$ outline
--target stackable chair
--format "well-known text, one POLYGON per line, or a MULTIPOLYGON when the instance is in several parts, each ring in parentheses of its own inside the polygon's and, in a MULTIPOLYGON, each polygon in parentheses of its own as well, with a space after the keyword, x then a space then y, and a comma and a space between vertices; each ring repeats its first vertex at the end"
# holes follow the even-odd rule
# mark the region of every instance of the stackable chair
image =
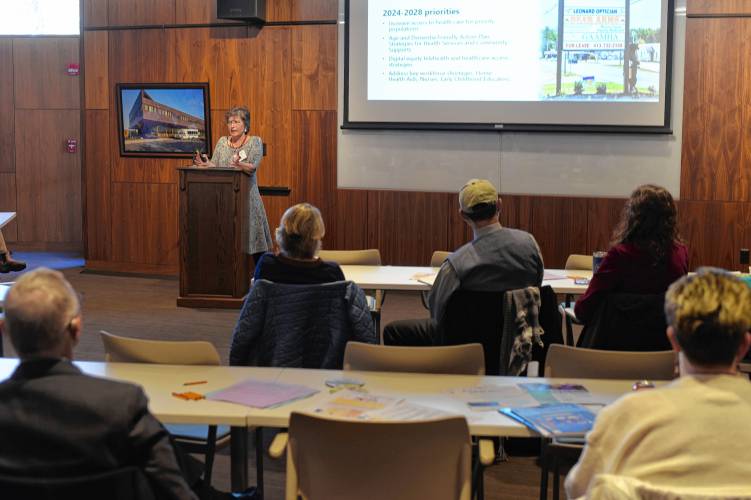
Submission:
MULTIPOLYGON (((375 371, 469 375, 481 376, 485 374, 485 366, 483 345, 477 343, 447 346, 416 347, 377 345, 355 342, 348 342, 344 358, 344 370, 375 371)), ((482 499, 484 495, 484 483, 483 478, 484 468, 493 464, 495 458, 494 443, 488 439, 478 439, 473 445, 473 496, 482 499)))
MULTIPOLYGON (((443 263, 448 257, 452 252, 446 251, 434 251, 431 257, 430 267, 436 268, 440 268, 443 263)), ((423 291, 421 294, 421 298, 423 306, 428 310, 428 292, 423 291)))
MULTIPOLYGON (((321 250, 318 255, 322 260, 335 262, 340 265, 349 265, 382 266, 381 252, 377 249, 366 249, 364 250, 321 250)), ((365 290, 367 296, 370 298, 369 303, 377 334, 380 339, 380 319, 382 306, 386 295, 384 290, 365 290)))
MULTIPOLYGON (((547 377, 564 378, 622 379, 635 381, 644 380, 669 380, 675 377, 675 353, 671 351, 637 352, 614 351, 580 348, 554 344, 549 347, 546 359, 545 373, 547 377)), ((540 499, 547 499, 548 472, 553 471, 553 500, 559 498, 560 480, 560 470, 562 465, 571 465, 577 461, 582 451, 582 445, 543 441, 541 456, 541 482, 540 499)))
POLYGON ((471 496, 471 440, 466 420, 462 417, 452 417, 436 420, 401 422, 382 422, 334 420, 293 412, 290 418, 289 432, 276 435, 269 452, 276 459, 287 453, 286 484, 286 500, 319 500, 342 498, 351 498, 361 500, 409 500, 428 497, 432 500, 469 500, 471 496))
MULTIPOLYGON (((573 324, 582 325, 577 321, 573 312, 574 294, 566 294, 564 300, 560 305, 561 312, 566 321, 566 344, 574 346, 573 331, 573 324)), ((579 270, 592 271, 593 267, 592 256, 580 254, 570 254, 567 259, 564 268, 567 271, 575 271, 579 270)))
MULTIPOLYGON (((186 365, 200 365, 217 366, 221 364, 220 356, 213 344, 203 341, 160 341, 129 338, 115 335, 101 330, 100 335, 105 349, 106 360, 110 362, 119 362, 186 365)), ((172 436, 187 452, 203 454, 205 458, 204 481, 205 486, 210 485, 216 448, 228 445, 230 441, 230 429, 225 426, 212 426, 168 424, 165 426, 172 436)))
POLYGON ((423 347, 413 347, 378 345, 355 342, 348 342, 344 356, 344 370, 375 371, 384 371, 418 373, 460 374, 481 376, 485 374, 484 354, 482 345, 477 343, 451 346, 423 347))

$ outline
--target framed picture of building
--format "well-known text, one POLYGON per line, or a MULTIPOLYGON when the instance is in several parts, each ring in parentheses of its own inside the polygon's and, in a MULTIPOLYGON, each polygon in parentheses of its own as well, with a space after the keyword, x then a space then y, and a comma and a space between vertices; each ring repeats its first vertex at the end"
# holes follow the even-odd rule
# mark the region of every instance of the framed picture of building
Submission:
POLYGON ((197 152, 210 154, 210 112, 208 83, 150 83, 146 84, 120 83, 116 86, 116 94, 120 151, 121 156, 160 157, 192 157, 197 152))

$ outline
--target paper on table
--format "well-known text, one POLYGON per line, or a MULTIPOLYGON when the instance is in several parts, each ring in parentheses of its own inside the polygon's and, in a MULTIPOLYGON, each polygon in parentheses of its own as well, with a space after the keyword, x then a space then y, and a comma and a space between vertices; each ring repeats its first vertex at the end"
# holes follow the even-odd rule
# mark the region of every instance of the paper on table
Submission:
POLYGON ((314 413, 329 417, 360 420, 392 420, 399 421, 422 420, 442 417, 449 414, 442 411, 411 403, 403 399, 370 394, 351 390, 345 390, 334 394, 321 404, 317 405, 313 410, 314 413))
POLYGON ((447 392, 455 399, 464 402, 474 411, 487 411, 496 410, 504 406, 518 407, 537 406, 539 403, 525 391, 514 385, 482 385, 448 390, 447 392))
POLYGON ((565 279, 567 279, 567 276, 548 272, 549 271, 545 271, 544 273, 543 280, 546 281, 565 279))
POLYGON ((592 404, 598 404, 598 402, 588 390, 584 386, 575 384, 553 384, 555 385, 540 383, 525 383, 519 385, 525 390, 538 402, 542 404, 570 403, 583 405, 592 404))
POLYGON ((245 380, 223 389, 206 394, 207 399, 231 402, 257 408, 269 408, 300 399, 305 398, 317 393, 319 391, 304 386, 254 380, 245 380))
POLYGON ((413 275, 410 279, 415 280, 426 285, 433 286, 435 280, 437 275, 438 270, 437 269, 433 272, 417 273, 413 275))

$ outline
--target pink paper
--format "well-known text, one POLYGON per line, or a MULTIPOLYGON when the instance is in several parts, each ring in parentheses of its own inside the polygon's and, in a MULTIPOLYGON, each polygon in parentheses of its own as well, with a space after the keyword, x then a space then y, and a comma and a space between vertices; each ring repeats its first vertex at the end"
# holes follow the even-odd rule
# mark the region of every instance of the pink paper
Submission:
POLYGON ((207 399, 230 402, 257 408, 268 408, 311 396, 319 391, 304 386, 254 380, 246 380, 221 390, 215 391, 206 395, 207 399))

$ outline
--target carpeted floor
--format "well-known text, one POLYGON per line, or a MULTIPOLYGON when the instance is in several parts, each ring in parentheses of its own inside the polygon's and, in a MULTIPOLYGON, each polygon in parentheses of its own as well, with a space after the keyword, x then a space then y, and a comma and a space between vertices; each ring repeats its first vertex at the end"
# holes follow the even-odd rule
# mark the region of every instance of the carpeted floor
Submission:
MULTIPOLYGON (((200 339, 214 343, 226 364, 233 328, 238 315, 237 310, 198 309, 177 308, 175 302, 178 292, 177 279, 98 274, 82 272, 82 260, 75 256, 57 254, 17 253, 16 258, 28 261, 30 269, 43 265, 61 270, 81 296, 84 321, 84 334, 75 354, 78 360, 104 360, 104 353, 98 334, 99 329, 122 335, 154 339, 183 340, 200 339)), ((539 470, 533 457, 519 457, 489 468, 486 472, 486 499, 539 499, 539 470)), ((395 319, 427 317, 427 311, 423 308, 418 294, 399 292, 387 292, 382 315, 382 326, 395 319)), ((265 476, 266 498, 271 500, 284 498, 284 462, 266 458, 265 463, 265 476)), ((218 453, 214 470, 214 487, 225 491, 229 489, 229 449, 224 449, 218 453)), ((250 449, 251 462, 249 476, 251 483, 255 481, 252 445, 250 449)), ((4 273, 0 278, 0 282, 12 281, 16 276, 4 273)), ((13 356, 12 350, 6 341, 6 356, 13 356)))

